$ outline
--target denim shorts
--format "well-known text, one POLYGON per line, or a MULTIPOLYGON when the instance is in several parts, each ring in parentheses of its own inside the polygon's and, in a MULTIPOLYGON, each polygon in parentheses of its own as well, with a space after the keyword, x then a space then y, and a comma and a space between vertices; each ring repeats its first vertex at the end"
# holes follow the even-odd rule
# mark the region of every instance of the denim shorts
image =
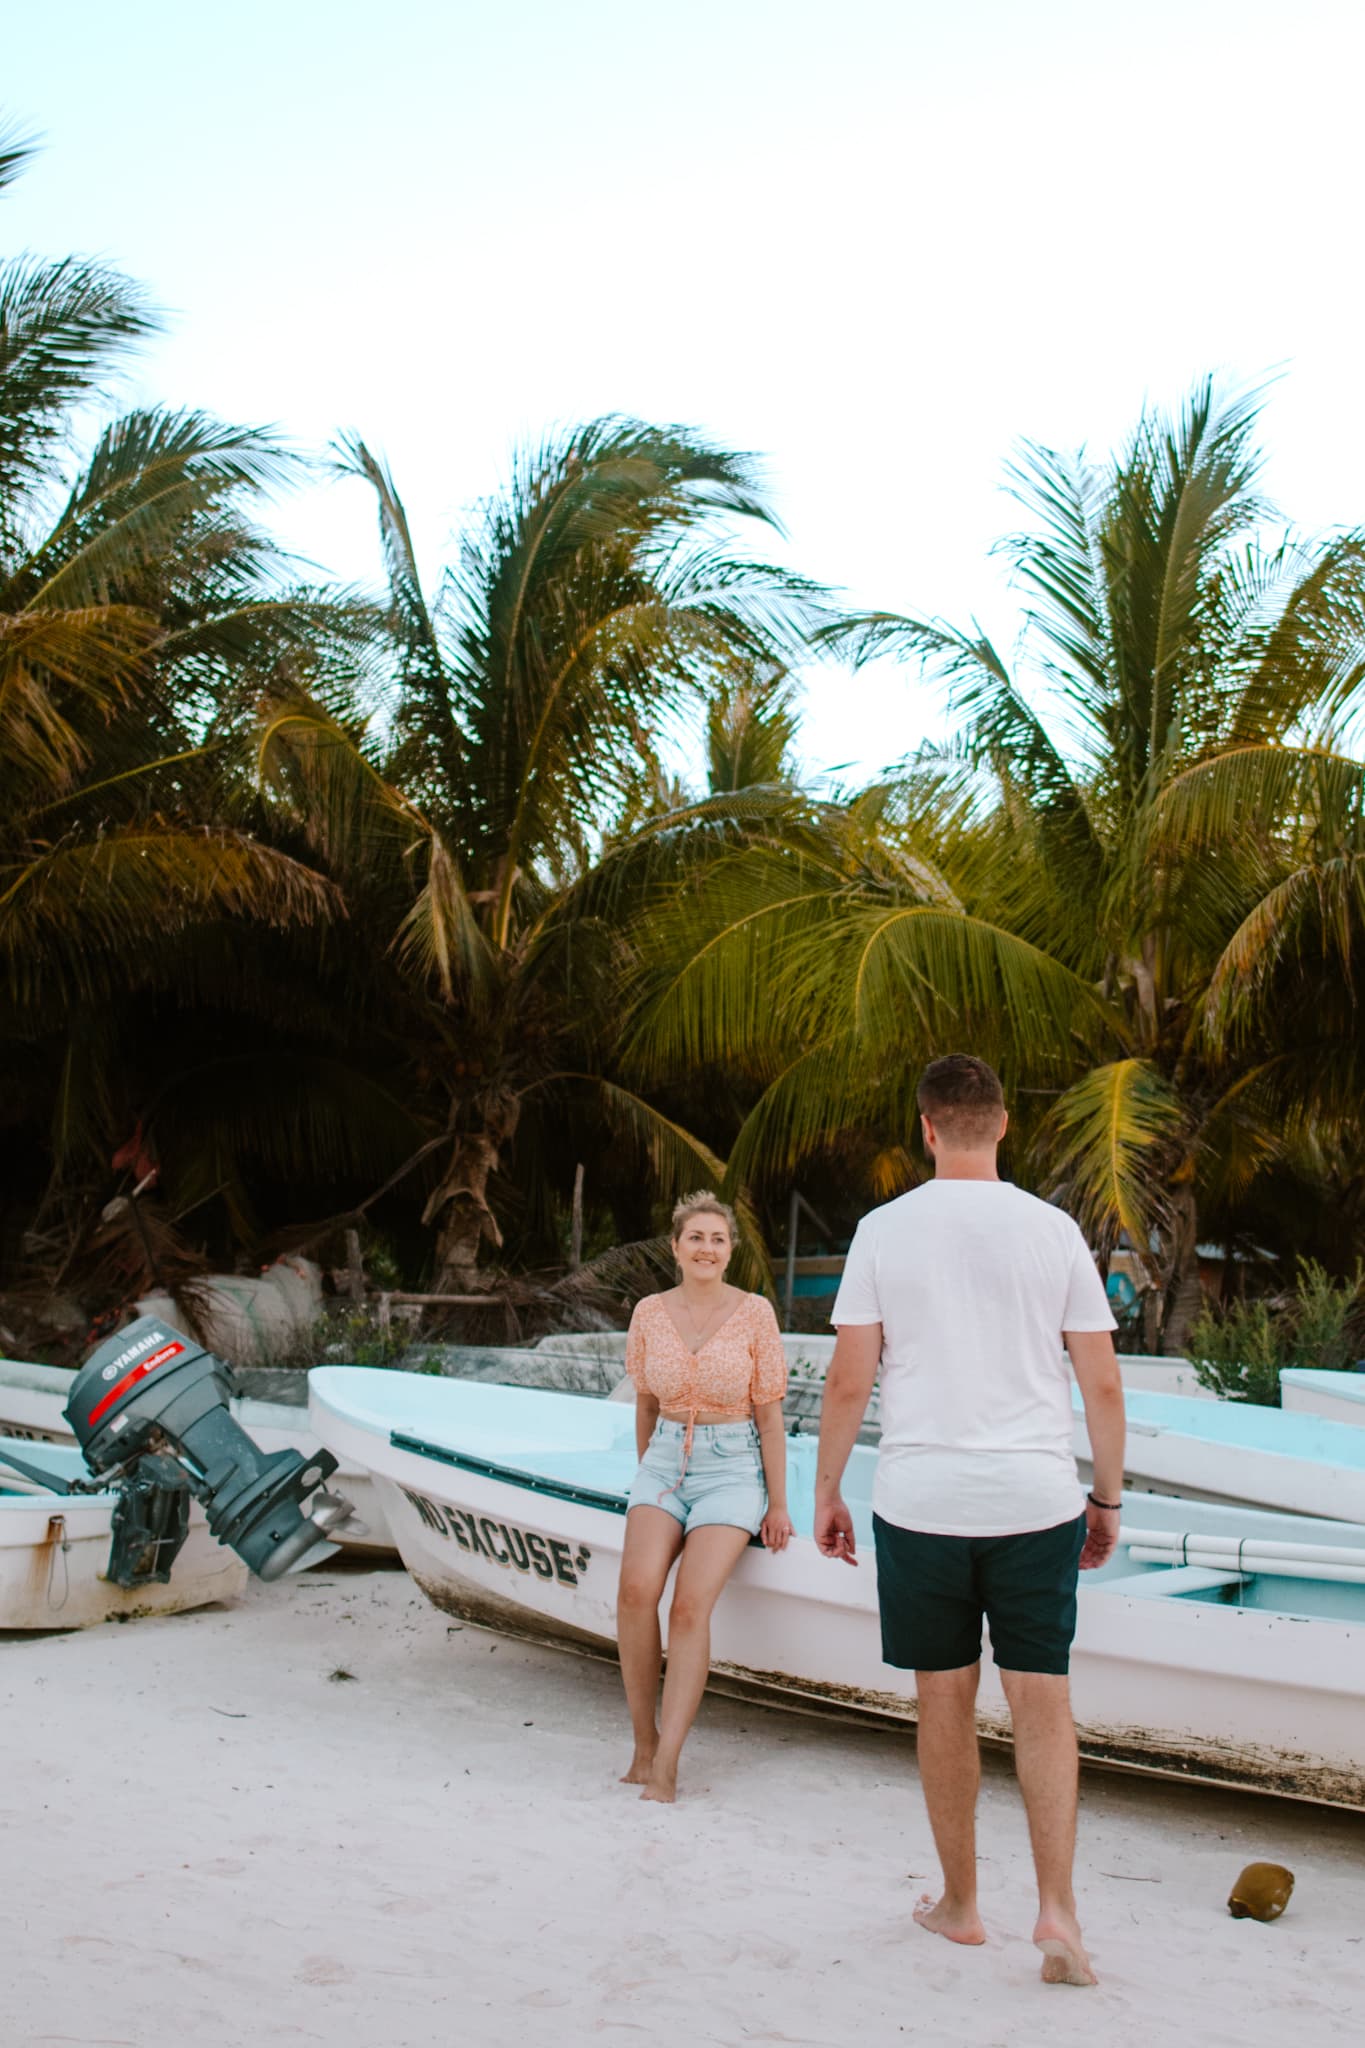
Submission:
POLYGON ((627 1507, 656 1506, 673 1515, 687 1532, 702 1526, 725 1525, 757 1534, 767 1509, 767 1495, 757 1429, 751 1421, 695 1426, 686 1469, 679 1484, 687 1426, 660 1418, 632 1486, 627 1507))

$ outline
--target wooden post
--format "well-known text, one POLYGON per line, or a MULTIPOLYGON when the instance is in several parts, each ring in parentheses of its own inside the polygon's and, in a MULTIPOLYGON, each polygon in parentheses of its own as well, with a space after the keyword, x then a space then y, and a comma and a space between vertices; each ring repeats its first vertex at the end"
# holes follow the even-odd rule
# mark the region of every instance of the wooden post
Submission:
POLYGON ((365 1285, 359 1235, 357 1229, 349 1228, 345 1234, 348 1274, 348 1292, 353 1303, 358 1306, 364 1305, 365 1285))
POLYGON ((570 1270, 577 1271, 582 1263, 583 1211, 584 1165, 580 1161, 576 1167, 572 1200, 569 1262, 570 1270))
POLYGON ((388 1336, 391 1326, 391 1296, 386 1292, 380 1294, 378 1303, 377 1318, 378 1326, 381 1336, 388 1336))
POLYGON ((462 1294, 452 1293, 419 1293, 393 1289, 388 1297, 392 1303, 412 1305, 433 1306, 457 1305, 474 1307, 503 1306, 508 1304, 509 1296, 497 1293, 462 1294))
POLYGON ((789 1206, 784 1303, 784 1330, 791 1331, 794 1298, 799 1212, 801 1204, 801 1197, 797 1189, 792 1189, 789 1206))

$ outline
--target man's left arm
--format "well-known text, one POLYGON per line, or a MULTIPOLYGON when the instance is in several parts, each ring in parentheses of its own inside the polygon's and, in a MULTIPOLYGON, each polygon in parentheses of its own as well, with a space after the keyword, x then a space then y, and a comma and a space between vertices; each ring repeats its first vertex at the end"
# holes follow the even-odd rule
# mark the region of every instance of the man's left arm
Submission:
POLYGON ((1126 1435, 1126 1421, 1122 1380, 1111 1334, 1107 1331, 1064 1331, 1064 1338, 1082 1396, 1093 1461, 1092 1496, 1115 1506, 1096 1508, 1094 1497, 1087 1500, 1087 1537, 1080 1561, 1082 1570, 1099 1568, 1112 1554, 1118 1541, 1126 1435))
POLYGON ((823 1555, 856 1565, 856 1545, 852 1517, 839 1492, 844 1472, 867 1408, 882 1354, 883 1328, 881 1322, 850 1324, 839 1327, 833 1358, 827 1375, 822 1405, 815 1496, 814 1538, 823 1555))

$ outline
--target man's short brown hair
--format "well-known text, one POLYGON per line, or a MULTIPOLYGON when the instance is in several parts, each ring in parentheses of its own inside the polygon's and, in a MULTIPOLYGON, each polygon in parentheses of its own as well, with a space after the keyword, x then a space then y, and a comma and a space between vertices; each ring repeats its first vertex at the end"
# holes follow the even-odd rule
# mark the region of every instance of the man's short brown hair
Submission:
POLYGON ((1003 1092, 998 1076, 986 1061, 970 1055, 952 1054, 931 1062, 921 1075, 916 1092, 920 1113, 928 1118, 950 1139, 965 1145, 984 1145, 996 1139, 1005 1106, 1003 1092))

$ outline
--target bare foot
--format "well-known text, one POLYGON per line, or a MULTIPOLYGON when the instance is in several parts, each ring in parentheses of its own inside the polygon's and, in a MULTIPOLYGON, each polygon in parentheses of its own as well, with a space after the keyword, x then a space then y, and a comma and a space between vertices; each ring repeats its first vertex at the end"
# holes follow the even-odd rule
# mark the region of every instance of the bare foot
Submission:
POLYGON ((624 1784, 647 1784, 652 1773, 654 1760, 654 1750, 645 1751, 637 1747, 628 1770, 618 1781, 624 1784))
POLYGON ((913 1910, 914 1921, 925 1930, 962 1945, 982 1945, 987 1940, 984 1927, 975 1906, 965 1908, 951 1905, 946 1898, 936 1902, 926 1893, 913 1910))
POLYGON ((659 1767, 658 1763, 644 1782, 640 1796, 642 1800, 664 1803, 674 1803, 676 1799, 676 1769, 670 1770, 659 1767))
POLYGON ((1084 1987, 1095 1986, 1098 1982, 1082 1940, 1079 1924, 1074 1914, 1057 1909, 1050 1909, 1040 1914, 1032 1939, 1043 1955, 1042 1982, 1084 1987))

